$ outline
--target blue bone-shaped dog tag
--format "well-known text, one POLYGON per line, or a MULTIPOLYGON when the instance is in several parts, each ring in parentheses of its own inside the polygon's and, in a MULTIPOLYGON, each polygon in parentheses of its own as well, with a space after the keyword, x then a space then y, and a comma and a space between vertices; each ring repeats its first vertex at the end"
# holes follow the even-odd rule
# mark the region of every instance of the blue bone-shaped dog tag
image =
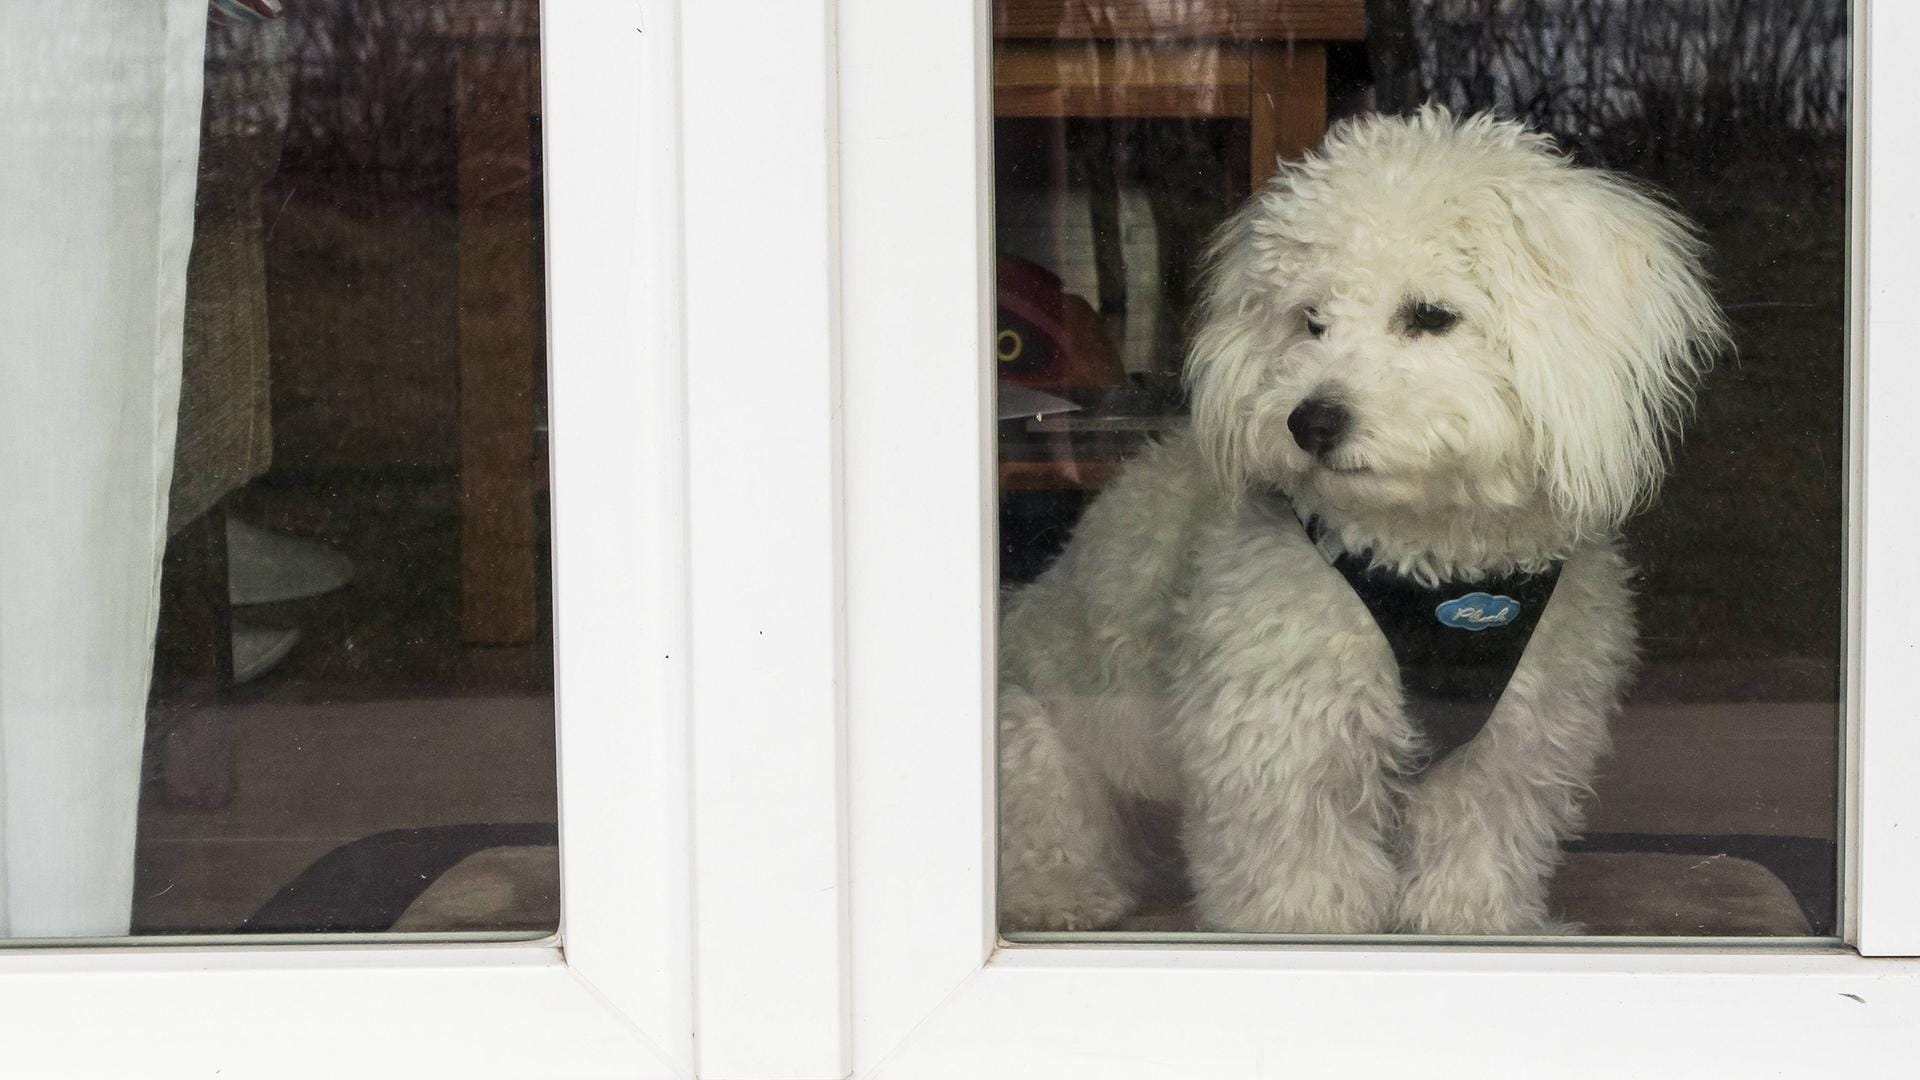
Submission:
POLYGON ((1521 603, 1505 595, 1496 596, 1483 592, 1474 592, 1442 603, 1435 608, 1435 615, 1439 622, 1449 627, 1476 632, 1511 625, 1520 614, 1521 603))

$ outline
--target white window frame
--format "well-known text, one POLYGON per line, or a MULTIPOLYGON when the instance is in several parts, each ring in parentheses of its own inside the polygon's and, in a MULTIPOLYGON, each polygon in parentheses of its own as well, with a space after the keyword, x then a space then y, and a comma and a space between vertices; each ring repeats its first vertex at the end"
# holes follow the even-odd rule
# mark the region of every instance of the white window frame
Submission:
POLYGON ((1875 150, 1863 213, 1874 223, 1855 335, 1867 354, 1853 402, 1865 464, 1854 479, 1860 581, 1850 718, 1848 941, 1840 951, 1002 946, 994 932, 991 739, 994 498, 986 343, 991 313, 986 2, 549 0, 543 21, 565 944, 73 949, 0 953, 0 1065, 9 1075, 943 1077, 1251 1076, 1303 1072, 1563 1076, 1885 1074, 1909 1067, 1920 1041, 1920 962, 1920 894, 1920 787, 1904 774, 1920 754, 1920 563, 1907 463, 1920 459, 1920 373, 1906 363, 1907 309, 1920 284, 1920 167, 1905 106, 1920 90, 1920 8, 1880 3, 1867 41, 1875 150))
POLYGON ((681 331, 679 92, 674 4, 550 2, 542 25, 556 583, 557 698, 561 729, 562 937, 521 944, 234 946, 154 946, 0 950, 0 1073, 10 1076, 499 1077, 591 1076, 660 1078, 692 1076, 693 1044, 686 689, 687 647, 685 415, 679 362, 681 331))
MULTIPOLYGON (((823 504, 798 517, 735 503, 729 526, 758 531, 834 529, 811 574, 761 604, 832 595, 845 604, 831 624, 845 696, 831 725, 808 697, 800 713, 741 718, 735 730, 699 730, 697 756, 804 798, 755 808, 757 829, 729 833, 728 873, 697 877, 698 921, 712 896, 753 897, 756 866, 842 886, 845 923, 774 904, 728 911, 725 992, 699 997, 699 1067, 710 1076, 1069 1077, 1436 1074, 1562 1076, 1882 1075, 1910 1070, 1920 1036, 1920 941, 1920 786, 1907 775, 1920 755, 1920 558, 1909 462, 1920 460, 1920 378, 1909 358, 1912 297, 1920 294, 1920 166, 1908 104, 1920 90, 1920 7, 1880 2, 1855 51, 1866 72, 1855 127, 1873 132, 1870 181, 1854 212, 1872 217, 1872 244, 1855 247, 1853 408, 1855 605, 1849 653, 1845 948, 1459 947, 1010 946, 994 934, 992 722, 995 497, 987 351, 991 291, 986 4, 906 4, 895 0, 797 0, 781 7, 790 31, 831 26, 835 107, 826 123, 790 114, 833 148, 827 231, 810 206, 803 252, 756 234, 734 248, 689 244, 690 277, 768 258, 809 274, 807 290, 839 297, 833 355, 808 392, 838 392, 834 432, 814 434, 842 451, 805 485, 823 504), (796 1006, 833 1019, 803 1032, 755 1023, 796 1006), (837 814, 845 832, 837 850, 819 844, 837 814), (790 742, 797 723, 811 732, 805 757, 790 742)), ((752 403, 756 383, 784 385, 745 353, 726 358, 741 407, 725 420, 733 439, 779 424, 791 390, 752 403)), ((682 51, 689 72, 763 63, 717 21, 709 34, 690 25, 682 51)), ((689 180, 748 214, 783 170, 740 184, 690 167, 689 180)), ((695 782, 693 817, 740 815, 736 793, 695 782)), ((737 125, 729 106, 688 98, 687 125, 737 125)), ((689 312, 695 364, 717 362, 698 347, 708 316, 689 312)), ((695 470, 696 508, 710 478, 695 470)))

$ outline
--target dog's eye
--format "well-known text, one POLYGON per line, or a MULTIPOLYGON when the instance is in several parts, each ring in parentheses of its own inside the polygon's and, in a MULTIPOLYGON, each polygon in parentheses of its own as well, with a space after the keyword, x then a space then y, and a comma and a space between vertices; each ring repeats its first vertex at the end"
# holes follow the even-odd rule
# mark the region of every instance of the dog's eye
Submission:
POLYGON ((1414 304, 1409 314, 1409 323, 1411 328, 1417 331, 1436 334, 1445 332, 1453 327, 1459 320, 1460 316, 1455 312, 1436 304, 1424 302, 1414 304))
POLYGON ((1314 338, 1322 337, 1326 330, 1326 326, 1317 308, 1307 308, 1304 312, 1305 325, 1308 332, 1314 338))

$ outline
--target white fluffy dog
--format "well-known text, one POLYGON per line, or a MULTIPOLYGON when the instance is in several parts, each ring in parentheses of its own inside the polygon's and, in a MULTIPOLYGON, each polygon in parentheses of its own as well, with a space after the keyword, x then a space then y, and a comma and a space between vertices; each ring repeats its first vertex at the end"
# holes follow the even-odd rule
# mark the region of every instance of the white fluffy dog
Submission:
POLYGON ((1039 580, 1007 597, 1001 635, 1001 911, 1007 929, 1108 928, 1135 910, 1143 873, 1125 822, 1135 799, 1179 804, 1196 919, 1203 930, 1304 933, 1539 934, 1566 930, 1549 913, 1545 891, 1617 712, 1636 652, 1628 567, 1617 549, 1616 528, 1657 489, 1697 377, 1726 338, 1692 227, 1661 201, 1617 176, 1571 165, 1547 137, 1486 116, 1461 120, 1431 107, 1412 118, 1370 118, 1335 128, 1318 154, 1284 169, 1225 226, 1215 246, 1189 371, 1193 430, 1144 452, 1088 510, 1068 548, 1039 580), (1476 736, 1440 758, 1414 712, 1394 649, 1336 559, 1414 586, 1468 592, 1475 584, 1559 573, 1515 671, 1493 690, 1476 736))

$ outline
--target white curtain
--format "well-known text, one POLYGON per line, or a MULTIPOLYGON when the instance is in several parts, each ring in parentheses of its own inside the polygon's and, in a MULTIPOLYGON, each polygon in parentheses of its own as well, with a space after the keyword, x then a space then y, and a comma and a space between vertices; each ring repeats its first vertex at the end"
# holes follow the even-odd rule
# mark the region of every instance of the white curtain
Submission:
POLYGON ((139 770, 178 401, 186 265, 191 240, 207 0, 89 0, 83 4, 0 1, 0 934, 15 937, 125 934, 130 917, 139 770))

